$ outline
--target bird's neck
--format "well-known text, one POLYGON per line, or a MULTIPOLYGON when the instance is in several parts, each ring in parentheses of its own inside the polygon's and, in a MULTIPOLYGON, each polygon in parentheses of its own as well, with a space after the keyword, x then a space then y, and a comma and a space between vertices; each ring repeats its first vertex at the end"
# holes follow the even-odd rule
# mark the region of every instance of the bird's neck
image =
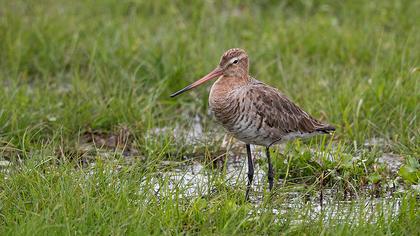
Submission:
POLYGON ((213 85, 210 92, 210 98, 217 99, 224 99, 231 91, 244 86, 248 85, 250 82, 250 77, 247 75, 241 77, 221 76, 213 85))

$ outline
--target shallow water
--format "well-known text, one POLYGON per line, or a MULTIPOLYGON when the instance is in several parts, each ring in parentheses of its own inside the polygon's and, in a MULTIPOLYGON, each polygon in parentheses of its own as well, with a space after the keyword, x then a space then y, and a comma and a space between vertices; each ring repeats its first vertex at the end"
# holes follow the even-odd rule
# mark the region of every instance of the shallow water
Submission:
MULTIPOLYGON (((376 198, 369 197, 360 199, 354 198, 350 200, 336 200, 336 189, 324 189, 322 193, 323 197, 321 203, 319 195, 313 195, 305 194, 305 189, 302 191, 291 190, 282 191, 282 180, 277 180, 274 188, 281 191, 280 195, 281 203, 277 199, 273 207, 266 208, 263 198, 269 196, 265 191, 268 185, 265 171, 256 161, 254 180, 250 197, 250 201, 254 207, 249 213, 249 217, 258 217, 264 212, 269 211, 275 215, 275 221, 280 222, 285 220, 281 215, 293 212, 298 212, 301 214, 296 214, 296 219, 290 224, 299 224, 304 221, 320 219, 329 220, 334 220, 338 222, 346 220, 360 220, 360 216, 374 224, 375 219, 374 214, 377 214, 376 209, 378 205, 389 205, 386 212, 383 212, 384 217, 392 217, 399 213, 400 207, 400 199, 396 198, 389 194, 388 197, 376 198)), ((226 185, 233 188, 238 187, 242 187, 245 197, 245 188, 247 181, 247 159, 235 156, 227 160, 226 165, 224 170, 213 170, 197 161, 193 161, 188 164, 181 164, 169 171, 161 173, 158 177, 152 179, 154 190, 156 194, 163 197, 167 195, 173 197, 175 192, 180 193, 179 197, 191 198, 208 196, 215 191, 214 182, 214 176, 220 174, 226 185), (167 181, 162 182, 163 178, 167 181)), ((256 158, 262 158, 261 154, 255 149, 253 153, 256 158)), ((177 163, 169 163, 172 165, 177 163)))
MULTIPOLYGON (((384 213, 384 217, 392 217, 400 212, 400 199, 395 197, 391 191, 384 195, 387 197, 376 198, 369 194, 357 199, 357 194, 350 200, 339 200, 336 196, 337 189, 322 189, 322 199, 319 191, 313 191, 309 194, 309 190, 304 187, 296 188, 287 187, 283 190, 283 180, 276 180, 274 188, 275 194, 282 199, 282 202, 276 201, 275 206, 269 209, 264 207, 264 197, 270 196, 266 192, 268 186, 266 173, 267 167, 259 165, 254 159, 264 158, 263 149, 252 146, 254 161, 254 179, 250 199, 254 207, 249 213, 250 217, 259 217, 261 212, 269 211, 276 216, 275 220, 279 222, 283 221, 282 215, 291 212, 305 211, 305 214, 297 214, 296 218, 292 224, 298 224, 303 221, 319 219, 340 221, 360 219, 360 214, 365 219, 374 222, 376 213, 375 208, 379 205, 391 204, 384 213)), ((233 141, 226 135, 221 146, 227 150, 237 149, 227 153, 227 159, 223 170, 215 170, 210 166, 205 166, 201 161, 192 161, 185 163, 172 163, 173 168, 152 179, 154 190, 157 195, 164 195, 169 194, 173 196, 174 191, 180 190, 181 197, 190 198, 208 196, 217 190, 214 177, 218 174, 224 185, 233 188, 242 188, 245 196, 245 187, 247 183, 247 164, 245 151, 241 142, 233 141)), ((190 144, 202 143, 205 138, 200 118, 196 115, 189 129, 183 130, 176 128, 173 133, 175 139, 181 139, 190 144)), ((394 175, 404 162, 404 157, 390 153, 384 153, 376 159, 377 163, 384 164, 394 175)), ((384 148, 388 145, 385 140, 378 138, 366 140, 363 145, 365 149, 384 148)), ((331 153, 321 153, 315 150, 311 150, 312 156, 318 158, 322 157, 329 161, 336 161, 331 153)), ((164 128, 156 131, 158 133, 169 130, 164 128)), ((406 191, 402 188, 393 191, 406 191)), ((375 187, 369 185, 366 190, 375 187)), ((356 156, 353 161, 361 158, 356 156)), ((278 149, 284 150, 284 145, 278 149)), ((323 161, 313 159, 319 163, 323 161)))
MULTIPOLYGON (((240 186, 245 186, 247 182, 247 165, 243 158, 237 156, 227 160, 224 170, 222 171, 216 167, 216 170, 211 170, 212 167, 207 167, 197 160, 189 164, 182 164, 169 171, 161 173, 159 179, 163 178, 169 181, 167 184, 170 190, 177 188, 182 190, 186 197, 197 197, 212 191, 212 189, 209 189, 210 183, 216 175, 221 175, 226 185, 230 187, 240 186)), ((255 173, 254 174, 253 188, 254 192, 262 192, 265 182, 266 184, 265 174, 257 163, 254 166, 255 173)), ((160 183, 156 180, 155 187, 155 191, 157 191, 161 188, 160 183)))

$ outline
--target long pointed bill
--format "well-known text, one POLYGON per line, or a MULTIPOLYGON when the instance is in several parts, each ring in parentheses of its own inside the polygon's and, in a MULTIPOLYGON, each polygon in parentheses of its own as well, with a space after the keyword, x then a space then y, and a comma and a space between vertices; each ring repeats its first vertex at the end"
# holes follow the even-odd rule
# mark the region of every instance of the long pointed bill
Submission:
POLYGON ((222 75, 223 74, 223 70, 220 68, 218 67, 202 78, 184 88, 170 95, 170 97, 174 97, 178 95, 194 88, 210 80, 218 77, 222 75))

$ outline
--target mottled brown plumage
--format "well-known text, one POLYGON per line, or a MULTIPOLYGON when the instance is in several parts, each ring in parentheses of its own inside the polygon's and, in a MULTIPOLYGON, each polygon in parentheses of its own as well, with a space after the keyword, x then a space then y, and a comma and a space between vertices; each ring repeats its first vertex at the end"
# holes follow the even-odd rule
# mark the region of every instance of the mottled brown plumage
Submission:
POLYGON ((260 145, 269 147, 274 144, 283 142, 300 137, 309 137, 318 134, 332 132, 334 128, 315 119, 301 109, 276 89, 265 84, 250 77, 246 77, 241 85, 231 89, 230 80, 236 79, 229 77, 221 77, 212 87, 209 100, 210 108, 219 122, 236 138, 246 143, 260 145))
MULTIPOLYGON (((209 99, 210 108, 218 122, 230 133, 236 138, 247 144, 248 158, 248 162, 252 167, 252 158, 250 162, 249 144, 261 145, 267 147, 267 156, 269 159, 269 153, 268 149, 271 145, 298 138, 310 137, 317 134, 321 134, 330 133, 336 129, 332 126, 321 122, 315 119, 300 108, 278 90, 263 83, 251 77, 248 73, 248 56, 243 49, 234 48, 225 52, 215 70, 196 82, 173 94, 172 97, 191 89, 213 78, 218 78, 211 88, 209 99)), ((272 186, 272 170, 271 163, 269 160, 269 170, 270 190, 272 186)), ((250 180, 248 188, 252 180, 249 173, 250 180)), ((248 171, 253 173, 253 169, 248 171)))

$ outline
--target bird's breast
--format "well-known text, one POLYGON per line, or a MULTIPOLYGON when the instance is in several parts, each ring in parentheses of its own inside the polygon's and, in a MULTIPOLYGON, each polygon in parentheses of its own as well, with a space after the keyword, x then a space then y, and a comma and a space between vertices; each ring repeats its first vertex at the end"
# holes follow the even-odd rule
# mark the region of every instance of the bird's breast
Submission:
POLYGON ((253 102, 255 100, 253 92, 249 84, 245 83, 241 84, 237 82, 237 78, 234 80, 225 77, 221 77, 212 86, 209 97, 209 106, 217 122, 221 124, 224 128, 236 138, 246 143, 252 144, 263 145, 267 146, 271 143, 276 131, 272 127, 268 127, 265 122, 265 118, 262 112, 257 109, 253 102))
POLYGON ((221 93, 211 93, 209 100, 209 107, 218 123, 219 123, 230 133, 236 138, 246 143, 249 143, 261 145, 265 145, 268 141, 266 140, 270 133, 266 130, 264 130, 265 126, 263 122, 263 117, 259 114, 248 100, 243 97, 241 91, 232 91, 222 95, 221 93))

